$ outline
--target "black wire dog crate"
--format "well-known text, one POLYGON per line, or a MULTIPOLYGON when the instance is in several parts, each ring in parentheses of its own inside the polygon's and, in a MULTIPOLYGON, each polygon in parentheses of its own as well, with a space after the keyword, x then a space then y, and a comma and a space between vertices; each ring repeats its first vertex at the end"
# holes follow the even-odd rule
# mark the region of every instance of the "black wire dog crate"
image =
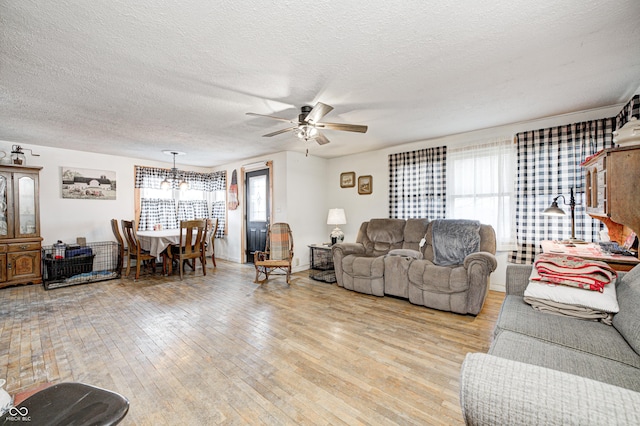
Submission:
POLYGON ((115 241, 87 243, 85 246, 69 245, 61 249, 58 245, 46 246, 42 247, 43 281, 45 289, 50 289, 119 278, 120 274, 119 245, 115 241))

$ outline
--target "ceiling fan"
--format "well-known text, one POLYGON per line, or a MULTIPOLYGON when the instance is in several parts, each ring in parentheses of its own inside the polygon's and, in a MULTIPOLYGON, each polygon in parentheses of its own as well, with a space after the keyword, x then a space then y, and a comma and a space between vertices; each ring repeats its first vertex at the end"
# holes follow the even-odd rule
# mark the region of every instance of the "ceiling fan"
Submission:
POLYGON ((314 138, 318 144, 323 145, 329 143, 329 139, 320 132, 320 129, 337 130, 365 133, 369 127, 362 125, 320 122, 321 119, 334 108, 324 103, 318 102, 313 108, 310 106, 303 106, 299 115, 297 121, 279 117, 254 113, 245 113, 248 115, 263 117, 288 122, 294 124, 294 126, 263 135, 265 137, 270 137, 292 131, 301 139, 307 141, 314 138))

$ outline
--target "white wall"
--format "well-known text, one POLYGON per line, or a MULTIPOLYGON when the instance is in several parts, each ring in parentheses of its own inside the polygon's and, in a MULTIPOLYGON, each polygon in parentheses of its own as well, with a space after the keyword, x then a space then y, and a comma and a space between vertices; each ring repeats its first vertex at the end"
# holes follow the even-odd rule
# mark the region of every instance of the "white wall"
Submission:
POLYGON ((329 241, 330 228, 326 224, 328 211, 327 202, 327 160, 294 152, 287 152, 287 221, 290 225, 294 236, 294 257, 293 262, 294 270, 303 270, 309 268, 309 249, 307 245, 329 241))
POLYGON ((287 222, 291 227, 294 238, 294 253, 293 266, 295 271, 309 269, 309 244, 325 242, 329 233, 325 231, 326 215, 328 211, 326 207, 326 166, 327 160, 294 152, 282 152, 275 154, 251 158, 243 161, 216 168, 216 170, 226 170, 229 183, 233 169, 237 170, 240 205, 237 210, 228 210, 228 233, 227 238, 216 240, 216 257, 237 262, 243 262, 242 243, 242 226, 245 205, 241 171, 242 167, 272 161, 273 165, 273 173, 271 177, 273 188, 273 208, 274 214, 271 222, 287 222))
MULTIPOLYGON (((163 163, 131 158, 62 149, 21 144, 25 148, 32 149, 41 156, 35 157, 25 152, 26 164, 30 166, 41 166, 40 179, 40 208, 41 234, 43 238, 43 245, 50 245, 59 240, 69 243, 75 243, 77 237, 85 237, 88 242, 107 241, 114 241, 110 223, 111 219, 132 219, 134 215, 134 165, 170 168, 172 163, 163 163), (61 170, 63 166, 112 171, 116 172, 117 193, 116 200, 87 200, 63 199, 61 195, 61 170)), ((13 143, 0 140, 0 150, 9 154, 13 143)), ((205 169, 188 168, 195 171, 206 171, 205 169)))

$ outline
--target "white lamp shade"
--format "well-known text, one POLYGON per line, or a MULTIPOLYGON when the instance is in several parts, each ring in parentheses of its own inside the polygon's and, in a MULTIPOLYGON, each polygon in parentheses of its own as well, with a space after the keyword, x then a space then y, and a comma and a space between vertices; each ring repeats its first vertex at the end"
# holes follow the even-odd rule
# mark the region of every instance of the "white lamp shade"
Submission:
POLYGON ((336 208, 329 210, 327 221, 327 225, 339 225, 346 224, 346 218, 345 214, 344 209, 336 208))

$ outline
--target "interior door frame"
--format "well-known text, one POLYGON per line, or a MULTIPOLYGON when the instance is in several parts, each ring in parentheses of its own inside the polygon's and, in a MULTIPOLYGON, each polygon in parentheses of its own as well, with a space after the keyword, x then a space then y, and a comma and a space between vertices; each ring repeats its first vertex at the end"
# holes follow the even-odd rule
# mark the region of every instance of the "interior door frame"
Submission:
POLYGON ((246 249, 246 233, 247 227, 246 223, 247 219, 246 208, 247 204, 246 195, 246 173, 259 170, 268 169, 269 183, 269 189, 268 218, 271 224, 273 217, 273 161, 269 160, 269 161, 257 163, 250 165, 245 165, 241 167, 241 185, 239 185, 239 199, 244 207, 243 208, 241 227, 241 240, 240 255, 241 263, 243 264, 247 263, 245 251, 246 249))

